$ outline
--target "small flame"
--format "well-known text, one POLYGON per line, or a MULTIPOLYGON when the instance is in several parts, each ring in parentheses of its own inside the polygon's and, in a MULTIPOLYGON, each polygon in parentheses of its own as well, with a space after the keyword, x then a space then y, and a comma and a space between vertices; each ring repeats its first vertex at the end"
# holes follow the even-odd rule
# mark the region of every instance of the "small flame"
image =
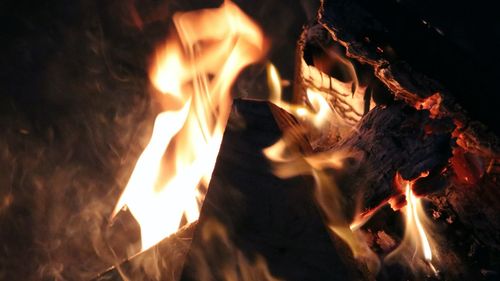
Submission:
POLYGON ((406 192, 405 193, 407 199, 406 214, 407 231, 413 232, 412 236, 418 237, 423 254, 426 261, 431 262, 432 260, 432 253, 430 244, 425 230, 423 226, 419 215, 423 213, 421 199, 416 197, 413 193, 409 181, 405 188, 406 192))
POLYGON ((141 227, 142 250, 147 249, 179 229, 184 218, 189 224, 198 218, 200 205, 204 198, 203 186, 208 186, 218 153, 231 107, 230 87, 240 71, 246 66, 259 60, 264 55, 264 37, 259 27, 234 4, 226 0, 221 7, 174 14, 173 20, 180 40, 171 39, 156 53, 156 60, 150 71, 151 82, 162 94, 164 111, 157 116, 150 141, 139 158, 130 179, 113 212, 113 218, 124 206, 129 209, 141 227))
POLYGON ((303 125, 310 126, 309 129, 314 129, 318 130, 323 128, 327 125, 331 123, 334 117, 334 111, 331 109, 326 96, 322 93, 309 87, 306 92, 306 102, 303 104, 292 104, 282 100, 282 84, 280 76, 276 68, 273 64, 268 64, 267 70, 268 76, 268 80, 270 91, 270 102, 283 109, 297 118, 297 119, 302 121, 303 125))
MULTIPOLYGON (((405 232, 403 240, 397 248, 386 257, 386 260, 390 260, 399 257, 403 257, 415 268, 414 258, 419 256, 424 260, 426 265, 431 269, 434 274, 437 274, 437 271, 432 262, 433 262, 434 254, 432 248, 431 241, 428 234, 428 227, 426 227, 426 216, 423 207, 421 198, 417 197, 413 192, 412 187, 413 181, 403 181, 404 191, 407 204, 402 209, 405 215, 405 232)), ((425 177, 428 173, 424 173, 419 177, 425 177)), ((397 178, 401 179, 398 173, 397 178)))

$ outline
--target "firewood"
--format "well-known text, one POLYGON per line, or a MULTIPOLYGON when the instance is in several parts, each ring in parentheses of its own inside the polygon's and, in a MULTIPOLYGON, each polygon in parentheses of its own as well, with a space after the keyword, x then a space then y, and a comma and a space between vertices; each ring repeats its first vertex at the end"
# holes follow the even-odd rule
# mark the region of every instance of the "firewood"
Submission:
MULTIPOLYGON (((324 1, 320 22, 328 31, 334 40, 346 47, 348 56, 363 63, 371 66, 376 77, 388 87, 395 97, 401 99, 412 106, 416 106, 421 102, 437 92, 442 99, 439 109, 439 115, 452 119, 458 126, 456 134, 458 144, 469 158, 464 160, 462 165, 470 167, 464 169, 474 170, 476 166, 481 166, 476 173, 476 182, 465 183, 458 178, 457 169, 453 172, 445 194, 445 199, 453 209, 452 213, 457 213, 482 241, 500 250, 500 221, 491 213, 499 213, 498 204, 492 204, 486 208, 482 200, 476 199, 480 193, 494 201, 500 199, 498 192, 497 173, 496 169, 492 169, 488 172, 486 166, 496 167, 500 151, 498 137, 489 132, 479 121, 471 119, 461 105, 457 103, 454 93, 447 91, 442 85, 431 78, 412 69, 407 62, 397 60, 386 54, 378 52, 373 44, 360 42, 360 32, 372 21, 377 21, 377 17, 361 7, 347 3, 349 1, 324 1), (480 220, 470 220, 470 214, 484 217, 480 220), (351 9, 357 13, 349 13, 349 20, 343 15, 351 9), (464 186, 471 186, 470 194, 463 190, 464 186), (486 228, 482 226, 485 219, 491 227, 486 228), (470 159, 477 158, 478 164, 470 159)), ((371 29, 383 29, 384 25, 375 27, 371 29)), ((458 161, 455 156, 453 161, 458 161)), ((454 150, 454 154, 460 153, 454 150)))
MULTIPOLYGON (((443 254, 446 265, 461 273, 444 275, 446 280, 462 280, 466 278, 476 278, 498 274, 490 269, 497 267, 500 254, 500 220, 497 215, 500 211, 500 205, 496 204, 500 199, 498 179, 500 152, 499 139, 482 122, 493 124, 476 111, 484 109, 458 104, 465 99, 456 87, 448 88, 427 75, 433 71, 422 73, 412 67, 414 62, 394 55, 399 52, 397 38, 392 37, 385 24, 393 19, 381 20, 380 15, 365 7, 364 1, 333 1, 323 0, 317 24, 305 29, 298 46, 298 64, 303 58, 308 64, 316 66, 310 57, 321 56, 322 49, 336 46, 354 65, 363 85, 370 89, 375 82, 377 90, 369 93, 375 98, 380 91, 382 97, 377 102, 380 106, 374 108, 359 121, 353 133, 328 143, 327 148, 332 150, 353 147, 362 151, 364 156, 362 164, 340 175, 340 181, 346 194, 360 192, 363 196, 363 206, 369 209, 385 198, 392 196, 391 181, 397 170, 406 178, 414 178, 418 172, 429 169, 430 175, 415 182, 414 191, 432 201, 429 213, 448 239, 443 247, 448 254, 443 254), (483 118, 477 121, 470 116, 483 118), (427 124, 434 129, 426 130, 427 124)), ((294 101, 301 103, 305 100, 305 89, 310 86, 298 70, 294 101)), ((409 35, 424 40, 433 38, 424 31, 409 35)), ((448 46, 440 41, 439 49, 448 46)), ((389 274, 380 280, 392 279, 389 274)), ((304 143, 308 142, 307 138, 302 138, 304 143)))
MULTIPOLYGON (((368 280, 365 269, 354 259, 350 250, 335 234, 332 240, 314 201, 312 178, 300 177, 292 179, 282 179, 275 176, 262 150, 277 141, 283 134, 274 120, 275 112, 270 110, 270 103, 245 100, 235 100, 231 120, 236 121, 227 127, 207 195, 205 199, 181 280, 228 280, 221 277, 230 272, 238 275, 239 280, 275 280, 268 278, 252 279, 238 274, 249 271, 258 275, 262 275, 262 267, 256 267, 256 262, 263 259, 271 276, 280 280, 368 280), (229 240, 234 248, 216 246, 213 241, 206 241, 206 233, 213 225, 214 219, 224 227, 227 237, 219 238, 224 241, 229 240), (234 263, 242 257, 250 263, 234 263)), ((290 115, 283 114, 277 116, 284 118, 278 123, 287 124, 295 119, 290 115)), ((300 139, 300 133, 295 136, 300 139)))

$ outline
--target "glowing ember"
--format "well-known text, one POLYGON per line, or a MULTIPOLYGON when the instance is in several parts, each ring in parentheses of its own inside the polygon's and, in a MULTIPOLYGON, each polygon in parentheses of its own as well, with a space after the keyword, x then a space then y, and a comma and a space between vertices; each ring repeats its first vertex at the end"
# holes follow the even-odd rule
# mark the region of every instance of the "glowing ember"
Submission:
POLYGON ((164 111, 157 116, 150 141, 139 158, 130 179, 113 212, 114 217, 124 206, 129 209, 141 227, 142 250, 145 250, 176 231, 181 225, 184 217, 187 222, 195 221, 199 215, 199 207, 204 198, 201 186, 207 186, 213 170, 231 107, 230 87, 240 71, 246 66, 259 60, 264 52, 264 38, 258 26, 230 1, 226 1, 220 8, 174 14, 174 23, 180 40, 168 40, 164 48, 158 51, 151 73, 151 82, 163 95, 164 111))
POLYGON ((440 109, 442 101, 442 97, 439 93, 435 93, 434 95, 428 97, 422 101, 417 103, 415 107, 418 109, 424 109, 429 110, 430 113, 432 118, 437 118, 441 112, 440 109))

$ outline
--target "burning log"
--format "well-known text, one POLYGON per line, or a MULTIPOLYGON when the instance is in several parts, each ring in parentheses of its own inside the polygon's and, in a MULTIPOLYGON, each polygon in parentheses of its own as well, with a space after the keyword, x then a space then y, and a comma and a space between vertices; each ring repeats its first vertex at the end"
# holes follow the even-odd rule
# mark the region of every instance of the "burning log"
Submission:
MULTIPOLYGON (((489 261, 488 256, 498 257, 500 248, 500 222, 495 214, 500 211, 495 203, 500 197, 497 180, 499 151, 498 138, 486 130, 485 126, 469 117, 465 110, 458 104, 454 95, 437 82, 411 68, 409 64, 397 58, 388 40, 382 45, 378 40, 385 31, 384 23, 355 1, 323 1, 318 24, 305 30, 298 47, 297 63, 298 68, 294 100, 300 104, 308 104, 308 89, 321 92, 342 119, 347 120, 345 126, 357 128, 352 132, 341 128, 333 135, 301 135, 294 129, 295 141, 300 143, 301 151, 305 152, 338 151, 352 148, 361 151, 361 161, 350 162, 341 174, 336 176, 339 186, 351 202, 357 202, 356 194, 361 194, 363 208, 372 209, 392 197, 393 208, 406 203, 394 197, 398 192, 394 187, 393 180, 398 171, 405 179, 415 179, 423 172, 430 172, 427 177, 420 178, 413 184, 413 192, 432 200, 433 215, 435 222, 449 238, 445 245, 440 245, 442 266, 455 269, 443 272, 445 280, 461 280, 465 278, 489 278, 497 273, 488 269, 495 268, 495 258, 489 261), (352 102, 346 106, 344 100, 351 97, 352 102), (373 109, 374 102, 380 105, 373 109)), ((298 123, 294 118, 284 117, 287 113, 279 109, 273 108, 277 121, 283 129, 296 128, 298 123)), ((393 279, 387 268, 382 268, 381 280, 393 279)), ((351 215, 356 214, 351 206, 351 215)))
POLYGON ((377 21, 376 17, 361 7, 355 7, 345 1, 324 1, 322 15, 320 22, 338 42, 346 48, 348 55, 372 67, 375 76, 389 88, 396 98, 401 99, 416 107, 420 107, 437 93, 441 101, 433 108, 439 113, 436 115, 452 118, 458 127, 454 133, 458 146, 454 149, 452 163, 454 174, 448 182, 448 187, 442 199, 450 203, 450 212, 461 218, 480 240, 496 249, 500 249, 500 241, 499 232, 500 222, 496 216, 490 214, 499 212, 498 204, 484 204, 482 197, 488 197, 495 201, 500 199, 496 182, 497 172, 495 168, 499 154, 498 138, 487 131, 485 127, 480 122, 470 119, 462 107, 457 104, 454 94, 445 90, 443 86, 431 79, 411 69, 407 63, 396 60, 386 53, 377 51, 376 45, 358 41, 362 33, 375 33, 376 26, 372 29, 365 29, 371 20, 377 21), (461 172, 460 165, 467 166, 466 170, 474 176, 469 175, 469 181, 460 179, 465 171, 461 172), (484 217, 479 220, 470 220, 470 214, 484 217), (460 160, 459 153, 465 153, 470 158, 460 160), (470 193, 462 189, 467 185, 473 187, 470 193), (360 11, 355 16, 347 11, 353 9, 360 11), (348 15, 351 20, 347 20, 342 15, 348 15), (482 226, 486 222, 489 227, 482 226), (364 21, 360 14, 365 15, 364 21), (493 167, 487 170, 487 166, 493 167), (352 22, 355 17, 356 23, 352 22))

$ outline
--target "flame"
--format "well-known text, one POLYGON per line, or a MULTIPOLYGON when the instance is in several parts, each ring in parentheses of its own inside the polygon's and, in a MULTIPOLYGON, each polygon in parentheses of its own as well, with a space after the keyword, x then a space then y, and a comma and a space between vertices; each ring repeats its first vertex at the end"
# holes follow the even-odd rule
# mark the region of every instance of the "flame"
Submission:
POLYGON ((366 223, 383 207, 387 204, 389 200, 384 200, 384 201, 374 208, 363 212, 359 212, 355 217, 353 221, 350 225, 350 230, 355 231, 359 229, 366 223))
POLYGON ((259 27, 232 2, 226 0, 221 7, 174 14, 173 19, 179 39, 169 39, 163 48, 158 51, 150 73, 151 82, 162 95, 163 111, 156 118, 150 141, 139 158, 127 184, 113 212, 113 218, 122 208, 127 207, 140 225, 141 230, 142 250, 147 249, 179 229, 184 218, 188 223, 196 220, 199 215, 199 207, 204 198, 203 187, 208 185, 216 160, 231 107, 230 87, 240 71, 246 66, 257 61, 263 56, 265 49, 264 37, 259 27))
POLYGON ((405 194, 408 202, 405 210, 406 214, 407 231, 414 232, 412 236, 418 237, 423 254, 426 261, 431 262, 432 260, 432 253, 429 241, 425 230, 423 226, 421 221, 420 216, 423 212, 421 203, 421 199, 417 198, 413 193, 409 182, 405 186, 406 191, 405 194))
POLYGON ((341 119, 348 124, 354 125, 360 120, 363 115, 364 109, 364 95, 366 90, 366 86, 360 86, 353 64, 349 60, 333 54, 332 57, 347 68, 352 77, 352 81, 347 82, 343 82, 333 77, 329 76, 314 66, 308 65, 303 58, 301 61, 301 75, 307 84, 309 89, 315 89, 316 91, 323 92, 328 95, 329 102, 330 102, 334 111, 344 118, 341 119))
MULTIPOLYGON (((300 64, 300 72, 301 82, 305 87, 306 96, 311 91, 321 94, 332 109, 331 123, 333 124, 330 134, 340 137, 345 137, 359 121, 363 116, 365 112, 365 94, 367 86, 361 85, 353 63, 348 59, 338 54, 330 48, 326 50, 327 58, 315 58, 315 65, 308 65, 306 61, 302 58, 300 64), (341 66, 349 75, 352 80, 344 82, 334 77, 331 77, 321 70, 324 60, 328 60, 341 66)), ((370 110, 375 107, 374 99, 370 99, 368 109, 370 110)))
MULTIPOLYGON (((365 261, 371 272, 378 271, 380 261, 378 257, 371 249, 364 238, 361 228, 377 211, 391 201, 387 199, 375 208, 356 215, 353 219, 349 219, 346 215, 348 207, 342 193, 335 183, 335 179, 327 173, 327 169, 343 169, 343 161, 347 156, 356 158, 356 152, 350 151, 316 150, 310 155, 303 155, 292 141, 284 137, 273 145, 265 149, 264 154, 274 163, 274 172, 278 177, 287 178, 307 174, 312 175, 315 181, 315 197, 323 213, 330 230, 342 239, 351 249, 355 258, 365 261)), ((303 61, 302 68, 302 75, 307 84, 304 104, 292 104, 282 101, 281 82, 276 67, 268 65, 268 79, 271 91, 270 100, 276 105, 293 115, 298 120, 302 129, 308 136, 311 143, 319 139, 314 139, 315 132, 321 131, 328 138, 348 131, 353 129, 362 116, 364 88, 359 86, 356 78, 349 82, 342 82, 327 76, 313 66, 307 66, 303 61)), ((404 190, 407 200, 407 204, 403 210, 406 215, 406 230, 404 240, 397 249, 389 254, 388 258, 399 253, 410 253, 405 249, 414 248, 412 256, 420 254, 427 265, 436 273, 436 270, 432 264, 433 256, 431 245, 423 220, 425 216, 422 205, 421 199, 414 195, 411 186, 412 182, 404 181, 398 173, 396 180, 400 187, 406 184, 404 190)), ((419 177, 425 177, 429 173, 422 173, 419 177)), ((319 141, 325 140, 320 136, 319 141)), ((342 62, 350 66, 347 61, 342 62)))
MULTIPOLYGON (((368 246, 362 232, 350 228, 352 221, 345 215, 347 206, 342 194, 335 181, 327 171, 329 169, 342 169, 344 158, 349 157, 359 158, 358 153, 351 151, 327 151, 315 152, 310 155, 304 155, 299 149, 295 149, 296 144, 286 137, 286 131, 285 136, 274 144, 263 151, 267 158, 272 161, 275 175, 282 178, 288 178, 300 175, 312 175, 315 182, 315 197, 324 214, 328 228, 345 242, 350 248, 354 256, 360 260, 364 260, 372 272, 378 271, 379 261, 375 254, 368 246)), ((330 137, 329 132, 338 130, 339 116, 331 105, 327 94, 317 89, 307 88, 304 104, 292 104, 282 100, 281 82, 279 74, 273 64, 268 64, 268 79, 270 91, 270 101, 294 116, 299 122, 300 130, 305 132, 311 142, 322 138, 321 134, 327 133, 326 137, 330 137)), ((341 123, 342 129, 346 129, 345 123, 341 123)), ((354 128, 349 124, 349 129, 354 128)))
POLYGON ((433 264, 433 252, 430 239, 428 233, 425 222, 426 220, 426 216, 422 204, 421 199, 414 194, 412 190, 412 181, 405 181, 404 190, 407 203, 402 209, 405 215, 405 232, 403 240, 396 250, 388 255, 386 259, 390 260, 396 257, 402 256, 406 258, 410 264, 414 265, 414 258, 418 257, 422 258, 435 275, 437 271, 433 264))
MULTIPOLYGON (((270 90, 270 101, 294 116, 306 127, 306 131, 312 147, 316 148, 326 144, 326 146, 350 133, 365 113, 365 110, 369 110, 375 107, 375 104, 371 98, 367 109, 366 107, 365 94, 367 86, 361 85, 352 62, 330 50, 327 53, 330 58, 345 68, 351 77, 351 81, 344 82, 337 79, 326 74, 317 67, 313 65, 308 65, 304 59, 301 60, 300 65, 299 72, 301 88, 295 90, 304 93, 301 97, 303 99, 297 104, 286 103, 282 99, 282 91, 281 86, 283 83, 276 68, 271 64, 268 65, 268 82, 270 90)), ((317 63, 321 64, 321 60, 317 63)))
POLYGON ((315 198, 323 213, 327 225, 330 231, 334 233, 344 241, 350 248, 354 257, 365 262, 372 273, 379 269, 379 260, 375 253, 370 249, 360 229, 353 227, 354 222, 349 219, 346 211, 349 207, 342 193, 331 174, 326 170, 333 169, 343 169, 343 161, 347 156, 352 157, 357 157, 356 152, 340 151, 327 151, 305 156, 298 151, 290 148, 294 145, 287 143, 287 139, 282 139, 264 150, 264 154, 273 162, 274 174, 281 178, 289 178, 301 175, 312 175, 315 183, 315 198))
POLYGON ((306 101, 302 104, 292 104, 282 100, 282 89, 281 84, 282 84, 280 76, 276 68, 273 64, 268 64, 267 68, 269 88, 270 88, 270 94, 269 101, 293 115, 304 124, 303 125, 309 126, 308 130, 317 130, 324 129, 326 125, 332 124, 332 121, 334 117, 334 111, 329 104, 326 96, 320 92, 316 90, 308 88, 306 92, 306 101))

